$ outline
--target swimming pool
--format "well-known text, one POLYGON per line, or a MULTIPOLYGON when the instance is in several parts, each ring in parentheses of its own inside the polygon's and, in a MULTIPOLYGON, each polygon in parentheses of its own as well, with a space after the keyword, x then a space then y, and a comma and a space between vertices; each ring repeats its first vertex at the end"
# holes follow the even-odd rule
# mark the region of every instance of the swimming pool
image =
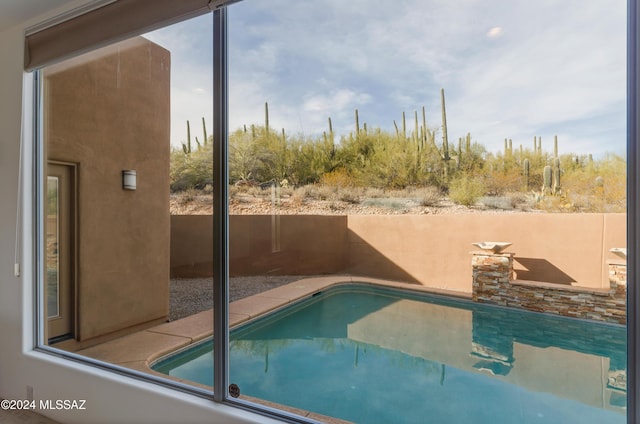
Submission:
MULTIPOLYGON (((477 304, 468 301, 354 284, 332 288, 299 303, 234 329, 230 335, 230 380, 246 395, 359 423, 545 423, 626 423, 626 331, 624 327, 576 320, 477 304)), ((173 376, 208 385, 213 385, 213 343, 209 340, 154 364, 153 369, 173 376)))

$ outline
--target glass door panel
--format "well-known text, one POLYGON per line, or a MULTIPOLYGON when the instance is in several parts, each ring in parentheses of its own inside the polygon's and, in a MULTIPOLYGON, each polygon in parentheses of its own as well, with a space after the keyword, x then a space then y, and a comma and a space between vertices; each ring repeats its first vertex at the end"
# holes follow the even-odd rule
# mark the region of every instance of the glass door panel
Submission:
POLYGON ((329 416, 353 422, 418 422, 428 415, 433 422, 516 422, 543 417, 548 421, 624 423, 626 403, 625 333, 623 317, 612 327, 548 314, 588 317, 624 314, 624 283, 609 278, 610 266, 627 267, 609 249, 626 247, 625 3, 579 2, 440 1, 358 2, 280 0, 276 4, 247 0, 229 6, 229 280, 230 306, 229 381, 235 391, 261 403, 285 405, 306 416, 329 416), (479 288, 474 243, 495 249, 497 240, 510 244, 503 253, 485 250, 488 262, 506 263, 503 274, 492 274, 500 289, 479 288), (611 293, 611 304, 588 311, 578 302, 568 305, 548 300, 547 289, 557 298, 581 299, 596 293, 611 293), (479 304, 515 291, 520 308, 507 310, 479 304), (424 291, 450 295, 423 297, 424 291))
POLYGON ((74 229, 73 220, 74 203, 73 186, 74 166, 57 163, 48 163, 45 224, 46 230, 45 251, 46 263, 45 294, 47 325, 47 340, 51 343, 73 338, 74 334, 74 258, 73 233, 74 229))
POLYGON ((46 221, 47 225, 46 244, 46 279, 47 301, 47 318, 53 318, 59 316, 59 288, 60 282, 58 244, 59 246, 59 221, 60 217, 59 196, 59 177, 48 176, 47 181, 47 208, 46 221))

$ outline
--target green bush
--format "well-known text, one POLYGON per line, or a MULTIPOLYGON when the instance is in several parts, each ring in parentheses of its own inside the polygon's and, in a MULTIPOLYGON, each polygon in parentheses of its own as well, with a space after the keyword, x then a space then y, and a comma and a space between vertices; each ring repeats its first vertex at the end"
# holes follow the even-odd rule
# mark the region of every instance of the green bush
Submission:
POLYGON ((170 187, 171 191, 182 191, 190 189, 203 189, 208 185, 213 185, 213 163, 212 159, 213 155, 213 143, 201 147, 196 151, 190 153, 186 153, 181 149, 175 149, 171 152, 170 159, 170 187))
POLYGON ((464 175, 452 180, 449 187, 449 198, 454 202, 461 205, 470 206, 476 203, 478 199, 482 197, 485 193, 485 187, 482 181, 478 178, 464 175))

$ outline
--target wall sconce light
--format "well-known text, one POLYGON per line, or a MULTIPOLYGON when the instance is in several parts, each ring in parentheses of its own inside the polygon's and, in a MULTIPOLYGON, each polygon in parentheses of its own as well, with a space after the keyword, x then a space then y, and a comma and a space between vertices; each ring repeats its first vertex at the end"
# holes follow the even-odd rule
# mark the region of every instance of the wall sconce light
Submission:
POLYGON ((137 181, 136 172, 135 170, 123 170, 122 173, 122 186, 124 190, 136 190, 136 185, 137 181))

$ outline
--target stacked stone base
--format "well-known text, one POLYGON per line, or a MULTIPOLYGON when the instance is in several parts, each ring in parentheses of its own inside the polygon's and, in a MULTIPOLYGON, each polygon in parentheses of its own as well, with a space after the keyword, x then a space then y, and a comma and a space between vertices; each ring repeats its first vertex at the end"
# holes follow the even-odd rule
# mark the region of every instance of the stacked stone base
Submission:
POLYGON ((532 311, 619 324, 626 324, 626 263, 622 261, 612 261, 608 262, 610 289, 594 289, 549 283, 513 280, 513 253, 492 254, 485 252, 472 252, 473 284, 472 299, 477 302, 519 308, 532 311))

